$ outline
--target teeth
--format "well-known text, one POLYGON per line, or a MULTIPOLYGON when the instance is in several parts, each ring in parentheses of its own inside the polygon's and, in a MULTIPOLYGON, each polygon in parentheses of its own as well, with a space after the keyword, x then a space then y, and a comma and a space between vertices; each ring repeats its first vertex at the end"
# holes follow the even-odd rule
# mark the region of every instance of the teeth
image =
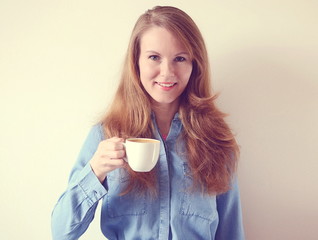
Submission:
POLYGON ((175 83, 166 84, 164 83, 159 83, 158 81, 158 85, 165 87, 172 87, 175 83))

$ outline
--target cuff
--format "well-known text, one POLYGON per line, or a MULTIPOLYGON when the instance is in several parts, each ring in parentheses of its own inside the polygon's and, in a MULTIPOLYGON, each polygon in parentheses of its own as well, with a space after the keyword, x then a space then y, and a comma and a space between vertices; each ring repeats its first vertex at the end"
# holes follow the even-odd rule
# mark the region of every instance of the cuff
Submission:
POLYGON ((84 168, 83 168, 78 177, 78 179, 80 179, 78 184, 84 193, 92 203, 93 204, 98 201, 107 194, 107 190, 105 188, 100 182, 92 170, 90 165, 88 162, 84 168))

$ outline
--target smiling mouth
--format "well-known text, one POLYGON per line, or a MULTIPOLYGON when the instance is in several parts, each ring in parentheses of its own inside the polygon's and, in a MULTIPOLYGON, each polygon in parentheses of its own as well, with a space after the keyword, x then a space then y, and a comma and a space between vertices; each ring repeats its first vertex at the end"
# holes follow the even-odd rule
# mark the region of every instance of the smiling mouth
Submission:
POLYGON ((168 83, 156 82, 158 85, 166 88, 172 87, 177 84, 176 82, 172 83, 168 83))

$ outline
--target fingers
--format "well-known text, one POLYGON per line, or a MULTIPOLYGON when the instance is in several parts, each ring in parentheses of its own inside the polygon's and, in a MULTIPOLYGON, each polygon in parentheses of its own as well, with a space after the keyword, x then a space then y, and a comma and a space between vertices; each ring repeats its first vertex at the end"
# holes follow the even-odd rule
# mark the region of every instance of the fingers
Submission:
POLYGON ((112 151, 123 150, 124 148, 124 147, 122 143, 124 142, 124 139, 115 137, 102 141, 100 144, 100 147, 104 148, 105 150, 112 151))
POLYGON ((99 170, 103 172, 107 173, 117 168, 122 167, 124 166, 125 162, 123 159, 104 159, 104 161, 100 161, 99 166, 99 170))
POLYGON ((90 164, 94 173, 98 177, 101 182, 105 179, 106 175, 117 168, 123 167, 126 163, 123 159, 125 156, 125 152, 124 147, 122 143, 124 142, 124 139, 115 137, 103 141, 99 144, 98 148, 93 157, 90 161, 90 164))
POLYGON ((124 157, 125 156, 125 152, 123 144, 123 139, 119 138, 113 138, 108 140, 102 141, 99 145, 98 150, 97 150, 99 155, 102 157, 107 157, 111 159, 120 159, 124 157))
POLYGON ((114 159, 121 159, 125 157, 125 151, 123 150, 118 150, 116 151, 107 151, 107 154, 106 152, 105 156, 113 160, 114 159))

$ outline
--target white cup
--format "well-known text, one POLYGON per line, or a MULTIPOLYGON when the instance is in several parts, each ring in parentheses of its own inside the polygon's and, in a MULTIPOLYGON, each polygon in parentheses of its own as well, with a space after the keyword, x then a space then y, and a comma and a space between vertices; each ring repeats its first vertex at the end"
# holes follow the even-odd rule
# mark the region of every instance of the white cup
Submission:
POLYGON ((128 138, 123 144, 125 148, 126 154, 126 160, 131 168, 135 171, 138 172, 148 172, 153 169, 157 162, 159 157, 160 145, 160 141, 155 139, 141 138, 128 138))

